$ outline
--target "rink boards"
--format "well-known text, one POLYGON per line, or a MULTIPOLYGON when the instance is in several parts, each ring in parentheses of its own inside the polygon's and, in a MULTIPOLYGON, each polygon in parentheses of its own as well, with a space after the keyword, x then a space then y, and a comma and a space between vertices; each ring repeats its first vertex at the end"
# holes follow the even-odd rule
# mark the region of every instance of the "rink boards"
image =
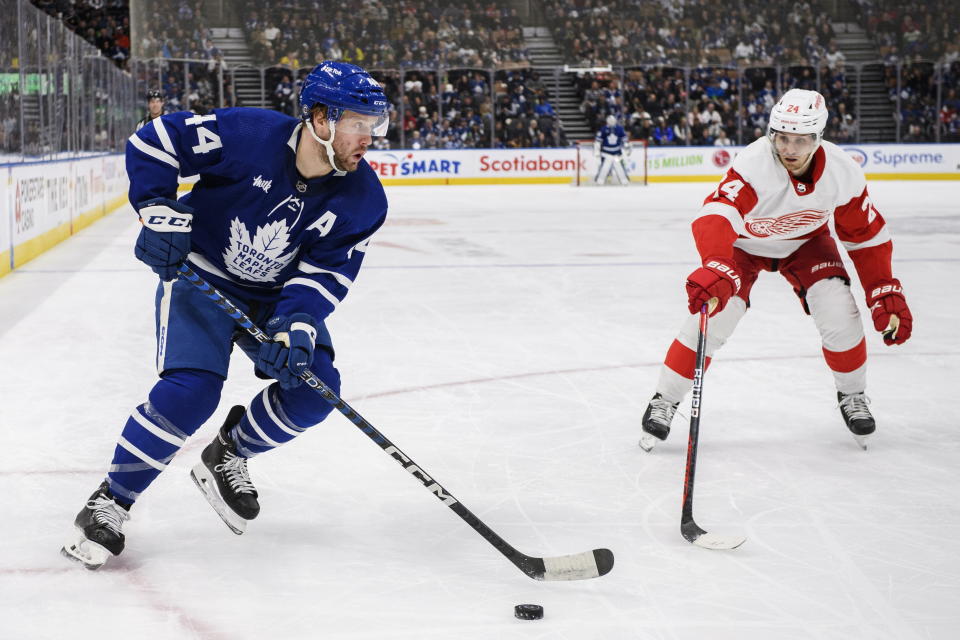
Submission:
POLYGON ((17 268, 98 219, 125 204, 127 183, 123 156, 119 154, 105 154, 81 159, 41 162, 30 162, 0 166, 0 276, 17 268))
MULTIPOLYGON (((127 181, 122 154, 103 154, 80 159, 0 165, 0 276, 5 275, 83 228, 126 203, 127 181)), ((385 185, 547 184, 570 185, 580 168, 581 173, 590 173, 594 158, 576 147, 532 149, 369 150, 366 159, 385 185)), ((960 180, 960 144, 917 144, 913 145, 847 145, 842 147, 863 168, 868 180, 960 180)), ((646 150, 647 182, 715 182, 731 167, 740 147, 651 147, 646 150)), ((635 182, 644 180, 637 166, 644 156, 638 149, 628 160, 628 171, 635 182)))

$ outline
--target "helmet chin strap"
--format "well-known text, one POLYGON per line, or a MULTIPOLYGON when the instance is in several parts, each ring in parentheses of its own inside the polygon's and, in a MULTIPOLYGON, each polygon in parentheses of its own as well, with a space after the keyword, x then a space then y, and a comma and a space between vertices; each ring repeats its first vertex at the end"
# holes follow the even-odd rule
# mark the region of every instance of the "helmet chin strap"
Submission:
POLYGON ((329 162, 338 176, 346 175, 346 171, 342 169, 336 164, 335 155, 333 147, 333 143, 335 136, 335 121, 328 120, 330 131, 330 136, 329 140, 324 140, 319 137, 313 129, 312 119, 304 121, 306 128, 315 140, 324 147, 329 162))

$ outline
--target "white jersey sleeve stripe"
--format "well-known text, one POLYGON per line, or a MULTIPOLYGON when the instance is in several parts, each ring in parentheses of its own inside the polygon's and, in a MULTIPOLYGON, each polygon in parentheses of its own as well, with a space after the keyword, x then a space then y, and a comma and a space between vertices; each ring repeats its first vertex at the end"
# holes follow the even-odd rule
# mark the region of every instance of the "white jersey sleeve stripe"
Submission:
POLYGON ((709 215, 718 215, 728 220, 734 230, 739 235, 744 235, 745 227, 742 217, 738 209, 732 205, 714 201, 703 205, 698 216, 703 217, 709 215))
POLYGON ((298 269, 303 272, 309 274, 328 274, 337 280, 337 282, 346 288, 348 288, 354 283, 351 279, 340 273, 315 266, 303 261, 298 264, 298 269))
POLYGON ((167 465, 160 462, 152 458, 121 436, 116 443, 121 447, 158 471, 164 471, 167 465))
POLYGON ((851 251, 877 246, 885 243, 891 240, 891 237, 887 228, 883 227, 874 237, 866 241, 858 243, 848 242, 842 241, 842 244, 848 253, 851 251))
POLYGON ((151 422, 141 414, 139 410, 134 410, 131 416, 135 421, 147 431, 158 438, 170 444, 180 447, 184 444, 184 440, 160 428, 151 422))
POLYGON ((179 171, 180 166, 178 161, 174 157, 167 153, 151 146, 141 139, 137 134, 133 134, 128 140, 132 143, 134 147, 143 153, 157 159, 174 167, 179 171))
POLYGON ((285 283, 284 288, 293 285, 300 285, 309 287, 314 289, 317 291, 335 307, 339 304, 340 300, 333 294, 317 282, 306 278, 295 277, 290 279, 285 283))
POLYGON ((176 151, 173 145, 168 132, 161 118, 154 118, 152 122, 158 136, 165 151, 175 158, 177 156, 176 151))

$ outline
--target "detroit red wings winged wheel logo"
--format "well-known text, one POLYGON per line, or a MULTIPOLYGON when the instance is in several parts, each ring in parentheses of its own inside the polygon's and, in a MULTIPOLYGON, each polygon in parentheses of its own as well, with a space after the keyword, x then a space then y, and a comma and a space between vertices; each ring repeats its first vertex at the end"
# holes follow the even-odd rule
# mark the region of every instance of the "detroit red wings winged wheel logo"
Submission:
POLYGON ((745 220, 745 225, 750 234, 756 237, 764 238, 774 236, 797 236, 814 230, 822 224, 827 218, 827 212, 809 209, 774 218, 758 218, 750 220, 745 220))

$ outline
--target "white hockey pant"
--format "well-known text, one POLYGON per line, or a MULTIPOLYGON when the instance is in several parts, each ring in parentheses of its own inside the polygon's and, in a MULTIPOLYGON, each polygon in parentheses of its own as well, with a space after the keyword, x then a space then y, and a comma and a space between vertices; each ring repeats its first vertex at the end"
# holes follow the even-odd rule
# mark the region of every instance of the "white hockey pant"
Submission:
POLYGON ((598 184, 604 184, 612 171, 618 182, 618 184, 623 185, 629 184, 629 178, 628 178, 622 161, 623 156, 607 154, 601 154, 601 163, 595 181, 598 184))
MULTIPOLYGON (((712 358, 714 353, 723 346, 734 330, 746 311, 746 302, 741 298, 734 296, 728 302, 724 309, 709 319, 705 352, 706 358, 712 358)), ((665 364, 661 368, 657 391, 666 399, 672 402, 680 402, 692 386, 692 366, 688 376, 682 375, 665 364)), ((699 330, 699 314, 690 314, 684 321, 676 340, 684 348, 695 354, 697 345, 699 330)), ((674 343, 668 358, 674 353, 678 346, 674 343)), ((688 360, 693 361, 692 357, 688 360)))
POLYGON ((844 393, 864 392, 866 385, 866 363, 863 325, 856 303, 849 286, 839 279, 833 278, 820 281, 811 286, 806 295, 806 302, 821 337, 824 351, 839 354, 846 354, 859 348, 863 351, 862 362, 855 368, 849 371, 838 371, 831 365, 837 390, 844 393))
MULTIPOLYGON (((864 340, 863 327, 857 307, 849 286, 839 279, 833 278, 817 282, 807 291, 806 300, 811 316, 821 336, 823 350, 837 354, 846 354, 857 349, 864 340)), ((709 320, 706 346, 706 358, 712 358, 732 334, 747 308, 745 302, 734 295, 723 310, 709 320)), ((692 368, 688 376, 682 375, 669 366, 662 365, 656 390, 666 399, 675 402, 680 402, 692 386, 692 368)), ((861 392, 866 388, 866 361, 850 371, 832 370, 837 390, 846 393, 861 392)), ((692 361, 696 350, 699 327, 699 314, 693 314, 686 318, 671 350, 687 348, 690 352, 684 360, 692 361)))

